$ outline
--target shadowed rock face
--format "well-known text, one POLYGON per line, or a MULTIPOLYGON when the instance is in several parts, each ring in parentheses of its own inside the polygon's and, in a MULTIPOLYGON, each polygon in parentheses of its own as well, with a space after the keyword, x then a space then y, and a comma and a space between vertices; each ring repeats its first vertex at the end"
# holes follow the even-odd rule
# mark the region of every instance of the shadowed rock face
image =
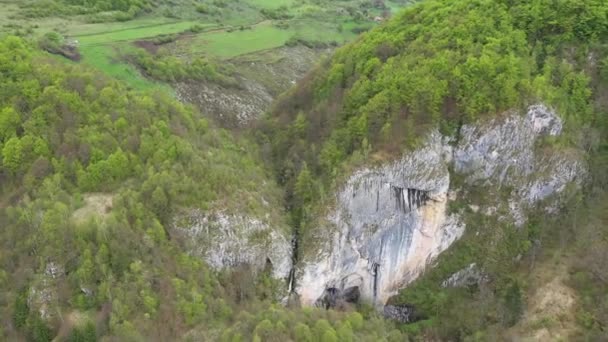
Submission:
POLYGON ((415 308, 413 306, 405 305, 398 306, 394 305, 386 305, 383 309, 383 317, 394 320, 403 323, 408 323, 417 321, 423 318, 422 317, 418 317, 415 312, 415 308))
POLYGON ((335 308, 341 308, 345 307, 348 303, 355 304, 359 302, 360 296, 360 291, 357 286, 353 286, 342 290, 335 288, 329 288, 325 290, 323 296, 316 301, 315 306, 326 308, 324 309, 335 308))
MULTIPOLYGON (((348 288, 358 287, 362 299, 381 306, 401 288, 414 280, 437 255, 446 249, 464 233, 464 225, 457 214, 447 215, 448 191, 455 190, 450 188, 450 166, 456 172, 462 174, 469 185, 479 182, 484 186, 495 187, 507 186, 511 191, 508 201, 497 196, 495 205, 510 208, 511 216, 502 218, 517 224, 525 223, 524 208, 561 192, 571 183, 579 185, 586 174, 581 151, 548 150, 538 154, 534 144, 541 135, 559 135, 563 126, 559 117, 542 105, 530 106, 526 116, 515 113, 482 124, 463 127, 457 143, 432 131, 423 146, 384 166, 359 170, 352 175, 336 195, 336 204, 326 217, 320 218, 314 245, 305 246, 308 241, 301 241, 308 252, 304 255, 298 276, 296 291, 303 305, 315 305, 328 298, 326 290, 333 289, 332 296, 338 295, 348 288)), ((550 203, 546 203, 548 211, 555 206, 550 203)), ((486 213, 491 209, 485 206, 481 212, 486 213)))

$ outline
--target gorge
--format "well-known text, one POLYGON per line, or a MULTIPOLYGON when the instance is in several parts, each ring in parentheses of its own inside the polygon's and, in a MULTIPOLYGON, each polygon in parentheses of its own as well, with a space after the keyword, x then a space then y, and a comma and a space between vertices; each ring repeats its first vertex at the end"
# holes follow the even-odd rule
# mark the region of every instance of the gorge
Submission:
POLYGON ((66 342, 129 341, 311 342, 402 341, 600 341, 608 339, 608 35, 608 4, 603 0, 339 0, 27 0, 2 0, 0 38, 0 341, 66 342), (65 59, 68 50, 81 57, 77 60, 65 59))
POLYGON ((545 136, 558 136, 563 128, 562 121, 554 111, 544 105, 532 105, 524 113, 510 112, 488 122, 462 126, 457 138, 442 135, 437 131, 431 131, 421 147, 405 154, 399 159, 376 168, 364 168, 353 173, 335 196, 335 204, 325 218, 318 220, 315 239, 302 241, 297 232, 290 241, 288 234, 278 235, 278 231, 252 218, 234 218, 218 215, 195 219, 196 225, 186 223, 180 228, 196 242, 197 253, 218 270, 246 262, 262 270, 267 259, 272 263, 274 277, 287 280, 286 293, 295 294, 303 306, 337 307, 339 301, 351 302, 368 302, 381 309, 396 292, 406 286, 433 264, 434 259, 464 234, 466 226, 459 212, 449 209, 457 203, 470 203, 466 196, 467 184, 508 189, 506 202, 502 193, 493 194, 494 202, 472 204, 478 207, 478 215, 493 215, 513 224, 515 230, 525 222, 527 209, 540 204, 549 213, 560 206, 559 194, 570 184, 580 188, 585 177, 586 169, 582 150, 550 151, 537 149, 537 142, 545 136), (454 177, 464 177, 465 181, 456 188, 450 181, 454 177), (216 232, 216 240, 210 239, 209 231, 216 232), (298 258, 297 247, 306 250, 298 258))

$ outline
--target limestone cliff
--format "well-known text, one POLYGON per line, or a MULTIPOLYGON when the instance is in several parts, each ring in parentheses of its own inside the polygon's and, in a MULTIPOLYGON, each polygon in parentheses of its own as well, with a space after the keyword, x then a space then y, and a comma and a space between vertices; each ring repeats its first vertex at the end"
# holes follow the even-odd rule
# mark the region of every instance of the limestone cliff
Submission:
POLYGON ((314 230, 316 245, 308 247, 299 268, 296 290, 303 305, 322 304, 330 296, 358 291, 363 299, 382 306, 398 290, 417 278, 439 253, 445 250, 464 233, 465 226, 457 213, 448 213, 448 201, 459 200, 454 194, 463 192, 453 187, 450 181, 453 172, 463 176, 466 184, 481 182, 490 187, 510 189, 507 201, 497 195, 494 203, 484 203, 480 215, 500 215, 505 212, 497 207, 506 207, 509 214, 501 218, 520 226, 526 221, 525 208, 542 202, 548 211, 553 209, 558 200, 546 200, 563 191, 569 184, 580 185, 586 174, 581 150, 537 149, 538 139, 544 135, 559 135, 562 130, 562 123, 559 117, 544 105, 530 106, 525 115, 512 112, 485 123, 462 127, 458 139, 441 135, 436 131, 429 134, 423 146, 388 164, 375 168, 365 168, 354 173, 336 194, 336 205, 314 230))

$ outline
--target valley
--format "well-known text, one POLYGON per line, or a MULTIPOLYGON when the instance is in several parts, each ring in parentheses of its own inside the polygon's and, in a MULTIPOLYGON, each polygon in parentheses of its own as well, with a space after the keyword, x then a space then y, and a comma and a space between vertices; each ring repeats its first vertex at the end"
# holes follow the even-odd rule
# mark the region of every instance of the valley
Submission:
POLYGON ((0 340, 45 342, 106 341, 322 341, 600 341, 608 338, 608 102, 608 5, 602 0, 418 0, 0 0, 0 340))

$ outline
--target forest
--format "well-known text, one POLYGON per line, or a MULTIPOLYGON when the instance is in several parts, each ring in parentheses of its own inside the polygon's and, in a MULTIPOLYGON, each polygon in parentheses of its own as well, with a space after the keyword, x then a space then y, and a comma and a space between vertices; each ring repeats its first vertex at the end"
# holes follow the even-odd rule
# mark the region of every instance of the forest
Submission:
MULTIPOLYGON (((91 65, 68 60, 52 52, 61 36, 0 34, 0 339, 10 341, 418 341, 499 341, 517 337, 526 321, 526 307, 539 282, 558 273, 577 298, 571 317, 541 319, 528 324, 537 329, 567 326, 572 340, 604 340, 608 335, 608 132, 608 3, 602 0, 561 1, 545 0, 423 0, 404 8, 388 20, 338 48, 277 99, 263 116, 240 128, 225 128, 199 106, 179 100, 169 87, 178 82, 212 82, 226 88, 242 89, 235 66, 205 54, 183 60, 166 51, 127 50, 118 73, 137 72, 122 79, 114 74, 116 63, 91 65), (271 267, 257 271, 245 264, 219 271, 186 249, 187 241, 176 228, 175 218, 191 209, 259 217, 279 233, 301 239, 293 260, 312 250, 319 228, 315 221, 336 203, 333 194, 358 167, 380 165, 420 146, 425 135, 435 128, 447 136, 458 136, 463 125, 499 117, 502 113, 542 102, 555 108, 565 123, 564 135, 543 140, 538 149, 585 149, 589 175, 582 190, 574 192, 555 216, 530 208, 530 220, 518 231, 490 218, 478 219, 464 204, 454 203, 450 210, 467 212, 467 233, 415 281, 392 298, 390 303, 414 306, 422 319, 406 324, 384 318, 370 303, 363 302, 338 310, 301 306, 285 300, 289 279, 274 279, 271 267), (449 290, 440 285, 453 271, 479 259, 491 281, 484 285, 449 290), (471 233, 484 227, 495 227, 480 236, 471 233)), ((58 0, 29 2, 22 7, 25 20, 54 16, 114 14, 108 22, 130 21, 163 6, 163 2, 135 0, 58 0)), ((290 6, 261 13, 273 20, 289 20, 290 6)), ((223 8, 222 2, 197 1, 197 15, 207 15, 208 8, 223 8)), ((471 192, 483 200, 484 187, 472 187, 471 192)), ((469 186, 455 176, 455 186, 469 186)), ((250 34, 244 27, 235 34, 250 34)), ((166 39, 166 31, 155 38, 166 39)))

